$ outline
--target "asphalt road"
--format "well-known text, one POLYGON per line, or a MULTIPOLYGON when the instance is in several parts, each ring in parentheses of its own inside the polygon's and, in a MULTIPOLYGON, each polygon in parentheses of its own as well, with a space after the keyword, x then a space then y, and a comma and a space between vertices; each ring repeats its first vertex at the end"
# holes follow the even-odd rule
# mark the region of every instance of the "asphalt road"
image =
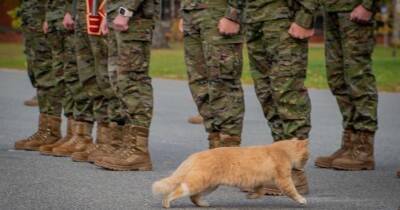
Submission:
MULTIPOLYGON (((59 158, 42 156, 35 152, 13 151, 13 144, 17 139, 27 136, 35 131, 38 114, 37 108, 24 107, 22 102, 34 94, 24 71, 0 71, 0 209, 161 209, 161 200, 152 196, 150 187, 152 182, 167 175, 178 166, 180 162, 193 152, 204 150, 207 146, 206 135, 202 126, 187 124, 186 118, 197 113, 185 81, 154 80, 155 106, 154 118, 151 129, 151 151, 154 167, 154 172, 114 172, 100 169, 90 164, 72 162, 67 158, 59 158)), ((379 116, 380 129, 376 137, 376 158, 377 166, 375 171, 349 172, 318 169, 312 165, 316 156, 334 151, 338 147, 341 133, 340 116, 334 98, 327 90, 310 90, 313 105, 312 120, 311 145, 312 157, 308 164, 307 168, 311 191, 306 197, 308 201, 308 206, 300 206, 286 197, 268 197, 258 200, 246 200, 245 195, 235 188, 222 187, 206 198, 215 209, 375 209, 397 210, 400 205, 400 179, 395 177, 395 172, 400 166, 400 94, 380 93, 379 116)), ((246 110, 243 140, 244 145, 267 144, 273 142, 252 86, 245 86, 246 110)), ((171 205, 177 209, 188 209, 195 208, 188 199, 181 199, 171 205)))

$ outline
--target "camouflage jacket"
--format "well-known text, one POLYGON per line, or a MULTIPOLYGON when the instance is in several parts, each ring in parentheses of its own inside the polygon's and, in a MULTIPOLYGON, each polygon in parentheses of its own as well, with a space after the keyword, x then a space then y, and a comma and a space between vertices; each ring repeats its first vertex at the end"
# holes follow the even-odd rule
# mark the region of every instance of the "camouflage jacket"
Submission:
POLYGON ((367 9, 371 11, 375 11, 376 9, 376 0, 325 0, 321 2, 323 2, 324 10, 328 12, 349 12, 353 10, 356 6, 361 5, 367 9))
POLYGON ((131 11, 133 12, 133 17, 130 19, 158 19, 159 13, 160 15, 160 0, 114 0, 111 2, 118 2, 118 7, 120 6, 126 8, 131 11))
POLYGON ((44 20, 45 22, 46 6, 46 0, 23 0, 21 6, 21 16, 22 26, 23 30, 32 31, 42 31, 42 27, 44 20))
POLYGON ((246 0, 245 9, 245 22, 250 23, 287 18, 292 19, 299 25, 306 28, 311 28, 313 25, 313 14, 317 9, 319 5, 319 0, 246 0))
POLYGON ((65 14, 65 9, 66 5, 64 0, 47 0, 46 9, 46 21, 54 21, 63 19, 63 18, 65 14))
POLYGON ((225 15, 225 17, 233 21, 237 22, 241 22, 241 19, 242 11, 244 7, 244 1, 242 0, 182 0, 181 3, 181 9, 184 10, 194 10, 212 8, 226 8, 225 15))

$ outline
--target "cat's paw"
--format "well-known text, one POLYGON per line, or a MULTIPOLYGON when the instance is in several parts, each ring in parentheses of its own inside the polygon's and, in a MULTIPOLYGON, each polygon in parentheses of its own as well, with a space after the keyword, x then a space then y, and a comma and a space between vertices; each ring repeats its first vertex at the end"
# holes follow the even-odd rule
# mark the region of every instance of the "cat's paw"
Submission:
POLYGON ((296 199, 298 203, 303 204, 301 205, 306 205, 307 204, 307 200, 303 197, 298 197, 300 198, 296 199))
POLYGON ((162 202, 163 209, 164 208, 170 208, 170 202, 166 199, 165 198, 162 202))
POLYGON ((250 193, 247 194, 247 199, 258 199, 262 197, 262 195, 254 192, 250 193))

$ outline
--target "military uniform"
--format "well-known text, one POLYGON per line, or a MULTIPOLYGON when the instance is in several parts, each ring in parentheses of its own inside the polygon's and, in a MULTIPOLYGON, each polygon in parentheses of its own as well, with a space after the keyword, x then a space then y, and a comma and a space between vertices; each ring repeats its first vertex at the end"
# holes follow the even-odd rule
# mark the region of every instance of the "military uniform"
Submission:
POLYGON ((295 137, 303 139, 308 137, 311 128, 310 117, 311 106, 307 88, 303 85, 306 77, 308 48, 307 47, 307 40, 302 40, 291 37, 288 33, 291 23, 294 22, 303 27, 308 28, 312 27, 313 18, 311 13, 316 9, 317 5, 315 1, 256 0, 258 1, 246 1, 245 20, 247 31, 247 42, 250 64, 250 69, 255 85, 255 90, 271 129, 274 140, 290 139, 295 137))
POLYGON ((42 29, 45 18, 46 10, 46 0, 36 0, 34 1, 22 1, 22 25, 26 41, 26 52, 28 60, 28 74, 31 79, 32 84, 37 88, 37 93, 40 113, 37 132, 29 137, 16 142, 14 147, 17 149, 38 150, 40 145, 53 143, 61 137, 61 130, 60 132, 62 106, 61 99, 63 94, 59 92, 60 79, 60 72, 53 69, 51 64, 52 56, 50 47, 47 38, 42 29))
MULTIPOLYGON (((266 118, 270 127, 273 138, 276 141, 294 138, 304 139, 308 138, 311 127, 310 117, 311 107, 310 100, 307 89, 304 84, 306 76, 308 53, 307 40, 303 40, 294 38, 287 32, 293 22, 302 27, 307 29, 312 28, 313 20, 313 13, 316 9, 318 5, 315 0, 299 1, 273 0, 247 0, 245 7, 245 12, 246 34, 250 65, 250 69, 255 85, 256 94, 262 106, 266 118)), ((309 193, 308 183, 304 172, 292 170, 292 174, 296 188, 301 194, 309 193)), ((265 194, 280 195, 281 191, 275 186, 271 185, 264 188, 265 194)))
POLYGON ((115 32, 109 36, 111 41, 115 38, 117 45, 118 54, 117 69, 117 95, 121 101, 123 113, 126 117, 126 123, 123 129, 123 136, 121 148, 108 154, 105 154, 95 159, 95 164, 102 167, 114 170, 151 170, 152 166, 148 146, 149 129, 151 122, 153 111, 153 90, 149 74, 150 52, 153 31, 156 17, 159 13, 159 0, 153 0, 144 1, 136 0, 115 1, 108 2, 108 11, 112 16, 116 16, 117 9, 121 6, 133 12, 133 16, 129 20, 129 30, 122 32, 115 32))
POLYGON ((241 31, 238 35, 229 36, 221 35, 217 27, 219 20, 224 17, 240 24, 241 11, 239 8, 240 1, 216 0, 203 0, 199 1, 187 0, 181 1, 181 14, 183 19, 185 54, 185 60, 187 68, 190 89, 194 100, 200 114, 204 119, 204 123, 206 130, 209 134, 210 148, 222 146, 236 146, 240 145, 240 139, 243 125, 244 109, 244 101, 243 92, 240 79, 242 72, 242 44, 244 40, 241 31), (228 137, 221 140, 221 135, 228 137))
POLYGON ((344 129, 341 148, 332 155, 327 157, 319 157, 316 161, 316 165, 320 167, 344 169, 346 170, 373 169, 374 165, 373 154, 374 134, 377 129, 377 111, 378 97, 376 85, 376 80, 372 70, 372 55, 374 44, 374 21, 372 20, 366 23, 357 23, 350 20, 350 15, 353 9, 360 5, 371 12, 375 11, 376 5, 374 0, 354 0, 350 1, 340 0, 336 1, 328 0, 323 3, 324 8, 325 30, 325 46, 326 64, 328 83, 332 92, 336 99, 343 118, 342 124, 344 129))

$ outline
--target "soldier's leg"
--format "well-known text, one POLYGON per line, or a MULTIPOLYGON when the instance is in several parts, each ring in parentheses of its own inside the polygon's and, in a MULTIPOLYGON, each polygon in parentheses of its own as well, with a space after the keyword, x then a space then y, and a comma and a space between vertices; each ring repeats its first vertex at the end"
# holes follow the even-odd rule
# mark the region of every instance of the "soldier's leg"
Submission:
POLYGON ((345 67, 343 53, 345 47, 340 29, 340 25, 338 13, 329 13, 325 12, 324 16, 325 42, 326 70, 328 83, 331 91, 336 98, 340 110, 342 115, 342 121, 343 131, 340 148, 330 155, 318 157, 315 161, 316 166, 324 168, 331 168, 333 160, 348 152, 351 147, 351 138, 354 132, 353 125, 353 116, 355 108, 350 97, 350 87, 345 78, 345 67))
MULTIPOLYGON (((36 93, 36 83, 34 78, 32 64, 33 66, 33 50, 32 46, 33 42, 32 37, 33 39, 32 33, 24 32, 23 31, 24 41, 24 53, 26 57, 27 69, 28 76, 32 85, 35 89, 35 91, 36 93)), ((24 105, 29 106, 38 106, 37 94, 35 93, 35 95, 30 99, 24 101, 24 105)))
POLYGON ((338 13, 325 13, 324 19, 325 33, 325 48, 326 64, 327 78, 330 89, 333 94, 336 98, 340 110, 342 114, 343 120, 343 129, 352 129, 352 116, 355 108, 351 101, 350 94, 350 88, 346 82, 344 69, 345 67, 343 56, 344 44, 342 41, 341 34, 339 26, 338 13))
POLYGON ((308 51, 307 41, 292 38, 287 32, 290 25, 290 20, 285 19, 265 23, 263 27, 264 38, 268 52, 271 57, 267 60, 272 64, 270 73, 272 97, 273 103, 276 108, 283 127, 283 139, 297 138, 304 139, 308 138, 311 127, 310 117, 311 105, 307 89, 304 84, 306 76, 308 51))
POLYGON ((203 40, 200 34, 198 23, 194 22, 192 15, 193 12, 184 12, 183 16, 184 20, 184 40, 185 62, 186 64, 190 90, 193 98, 198 110, 199 114, 203 117, 204 121, 205 128, 207 133, 218 132, 212 127, 213 117, 210 111, 211 111, 210 106, 208 102, 209 98, 208 81, 208 72, 206 63, 204 47, 203 40))
POLYGON ((363 130, 371 132, 375 132, 377 129, 377 108, 378 98, 375 75, 372 70, 372 58, 371 58, 374 46, 374 27, 372 22, 367 24, 359 24, 349 20, 349 14, 345 13, 346 14, 340 13, 340 30, 342 34, 343 45, 346 46, 343 50, 344 64, 344 72, 349 90, 351 101, 354 107, 352 118, 354 130, 363 130))
POLYGON ((50 46, 46 36, 40 32, 33 33, 34 39, 33 43, 34 57, 32 68, 34 69, 34 77, 36 82, 37 88, 40 115, 39 118, 39 129, 35 134, 23 140, 16 142, 15 146, 17 149, 38 150, 41 145, 47 144, 51 144, 58 140, 61 136, 61 129, 60 131, 62 106, 61 100, 63 94, 63 90, 58 88, 62 80, 62 72, 58 72, 57 69, 53 69, 51 65, 52 57, 50 46))
POLYGON ((257 23, 255 24, 249 24, 247 30, 247 43, 251 74, 254 81, 255 89, 258 99, 262 107, 265 117, 268 121, 269 126, 271 129, 272 136, 274 140, 279 140, 284 139, 284 134, 282 125, 282 121, 278 115, 277 108, 274 104, 272 94, 270 74, 272 66, 272 62, 268 59, 273 56, 267 51, 264 39, 263 38, 263 34, 261 30, 263 23, 257 23))
POLYGON ((243 126, 244 108, 244 97, 240 79, 242 71, 242 43, 222 44, 212 44, 208 43, 206 49, 206 58, 209 75, 209 101, 212 117, 213 115, 213 128, 217 129, 221 134, 221 146, 239 146, 243 126), (223 137, 228 134, 229 139, 223 137))
POLYGON ((350 170, 373 170, 375 166, 374 157, 374 136, 377 129, 377 111, 378 97, 375 77, 372 71, 372 55, 374 44, 374 31, 373 22, 361 24, 350 21, 350 13, 339 13, 340 32, 342 36, 343 46, 347 46, 343 49, 344 65, 344 72, 346 81, 349 87, 349 91, 351 102, 355 108, 352 117, 353 127, 355 131, 351 138, 351 145, 350 152, 344 154, 332 162, 332 167, 337 169, 350 170))

